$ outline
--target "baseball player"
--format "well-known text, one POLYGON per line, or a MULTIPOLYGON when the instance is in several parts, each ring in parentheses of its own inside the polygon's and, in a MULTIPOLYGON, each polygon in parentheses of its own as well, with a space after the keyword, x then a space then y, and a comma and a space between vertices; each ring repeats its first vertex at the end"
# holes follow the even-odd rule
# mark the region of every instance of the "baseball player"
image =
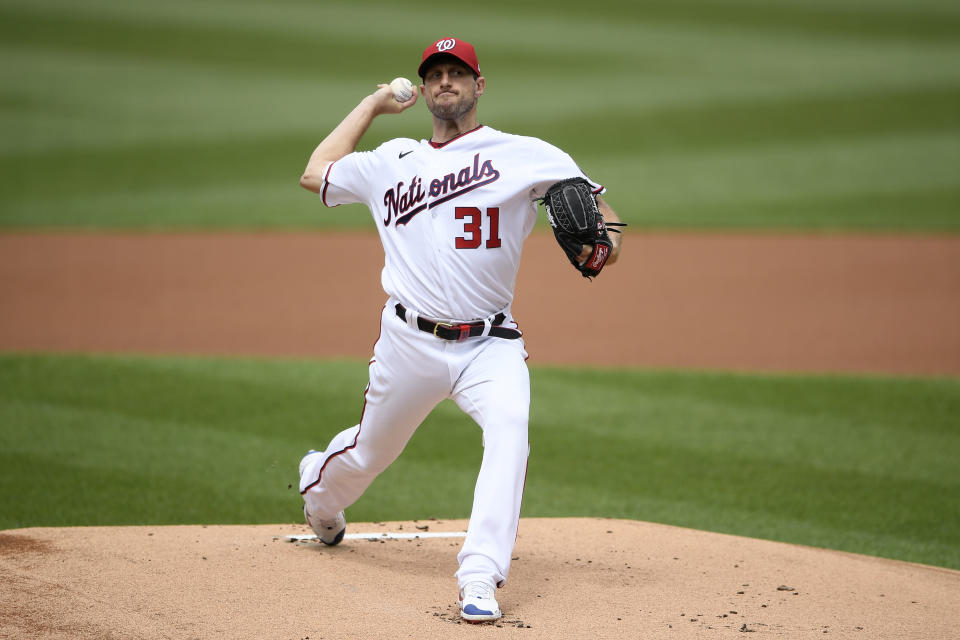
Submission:
MULTIPOLYGON (((478 123, 477 104, 486 87, 473 45, 458 39, 445 37, 426 47, 417 73, 423 81, 418 90, 432 116, 432 137, 422 140, 395 138, 368 152, 354 150, 375 116, 400 113, 414 106, 418 93, 401 103, 385 83, 365 99, 314 149, 300 182, 303 187, 320 195, 326 207, 363 202, 371 211, 386 255, 381 280, 388 299, 381 313, 381 333, 374 347, 360 423, 337 434, 323 451, 309 451, 298 467, 306 520, 322 542, 333 546, 341 541, 346 528, 344 512, 399 455, 418 426, 439 402, 449 397, 481 427, 484 450, 466 537, 458 556, 458 579, 461 616, 468 621, 494 620, 502 616, 494 591, 506 583, 517 533, 528 455, 529 378, 523 339, 510 311, 522 245, 535 224, 539 201, 551 185, 567 178, 587 179, 569 155, 539 139, 508 134, 478 123)), ((613 210, 598 196, 596 202, 606 221, 619 221, 613 210)), ((607 264, 615 262, 620 250, 619 234, 613 234, 607 264)), ((593 247, 585 244, 581 259, 590 258, 593 247)), ((597 183, 589 182, 596 196, 605 190, 597 183)))

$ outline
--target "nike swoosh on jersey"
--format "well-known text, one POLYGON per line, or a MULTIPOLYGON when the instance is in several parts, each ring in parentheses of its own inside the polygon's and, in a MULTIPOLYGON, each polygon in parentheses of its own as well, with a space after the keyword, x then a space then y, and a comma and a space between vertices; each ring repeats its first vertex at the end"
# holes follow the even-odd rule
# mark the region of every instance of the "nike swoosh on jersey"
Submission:
POLYGON ((399 153, 399 159, 403 159, 406 156, 414 152, 413 151, 412 149, 411 151, 403 152, 399 153))

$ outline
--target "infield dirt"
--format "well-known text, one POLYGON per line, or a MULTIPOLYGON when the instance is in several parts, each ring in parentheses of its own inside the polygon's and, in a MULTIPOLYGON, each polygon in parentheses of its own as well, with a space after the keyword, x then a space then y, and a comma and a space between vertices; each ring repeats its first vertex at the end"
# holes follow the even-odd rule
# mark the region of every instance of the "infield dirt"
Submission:
MULTIPOLYGON (((518 281, 514 312, 523 330, 532 364, 602 364, 681 368, 822 372, 871 372, 960 376, 960 236, 814 235, 639 233, 626 237, 622 260, 590 283, 572 269, 549 234, 534 233, 527 241, 518 281)), ((23 234, 0 234, 0 334, 0 349, 55 351, 120 351, 368 358, 377 335, 379 311, 385 300, 378 278, 384 261, 377 237, 371 233, 320 234, 23 234)))
POLYGON ((82 639, 224 638, 353 639, 440 638, 725 638, 751 632, 762 638, 955 639, 960 617, 956 602, 960 572, 868 557, 632 521, 596 519, 524 519, 521 524, 510 581, 498 594, 505 617, 495 624, 471 625, 459 622, 453 573, 460 539, 376 540, 381 532, 463 531, 465 520, 350 524, 350 531, 372 533, 371 540, 348 540, 333 549, 314 542, 288 543, 284 536, 308 532, 301 526, 142 527, 29 529, 0 532, 0 627, 5 637, 82 639))

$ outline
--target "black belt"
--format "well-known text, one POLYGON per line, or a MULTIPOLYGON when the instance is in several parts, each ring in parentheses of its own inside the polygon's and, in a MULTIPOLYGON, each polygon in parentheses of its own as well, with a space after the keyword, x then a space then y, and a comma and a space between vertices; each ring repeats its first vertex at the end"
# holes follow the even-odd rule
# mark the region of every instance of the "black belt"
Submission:
MULTIPOLYGON (((486 324, 482 321, 455 324, 428 320, 422 317, 417 317, 417 324, 418 328, 439 338, 452 341, 461 341, 471 337, 482 336, 486 324)), ((492 320, 490 329, 487 335, 507 339, 517 339, 522 335, 519 330, 500 326, 506 318, 505 314, 499 313, 492 320)), ((406 321, 406 308, 398 302, 395 306, 396 314, 401 320, 406 321)))

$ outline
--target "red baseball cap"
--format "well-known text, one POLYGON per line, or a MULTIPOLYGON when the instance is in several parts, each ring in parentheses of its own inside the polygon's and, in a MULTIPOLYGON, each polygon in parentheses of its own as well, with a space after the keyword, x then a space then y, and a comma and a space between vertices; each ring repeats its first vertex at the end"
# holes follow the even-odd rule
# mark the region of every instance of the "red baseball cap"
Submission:
POLYGON ((429 61, 436 56, 445 55, 449 55, 455 57, 469 67, 477 76, 481 75, 477 58, 473 45, 467 42, 453 38, 449 37, 439 39, 424 50, 421 63, 418 69, 418 75, 423 78, 429 61))

